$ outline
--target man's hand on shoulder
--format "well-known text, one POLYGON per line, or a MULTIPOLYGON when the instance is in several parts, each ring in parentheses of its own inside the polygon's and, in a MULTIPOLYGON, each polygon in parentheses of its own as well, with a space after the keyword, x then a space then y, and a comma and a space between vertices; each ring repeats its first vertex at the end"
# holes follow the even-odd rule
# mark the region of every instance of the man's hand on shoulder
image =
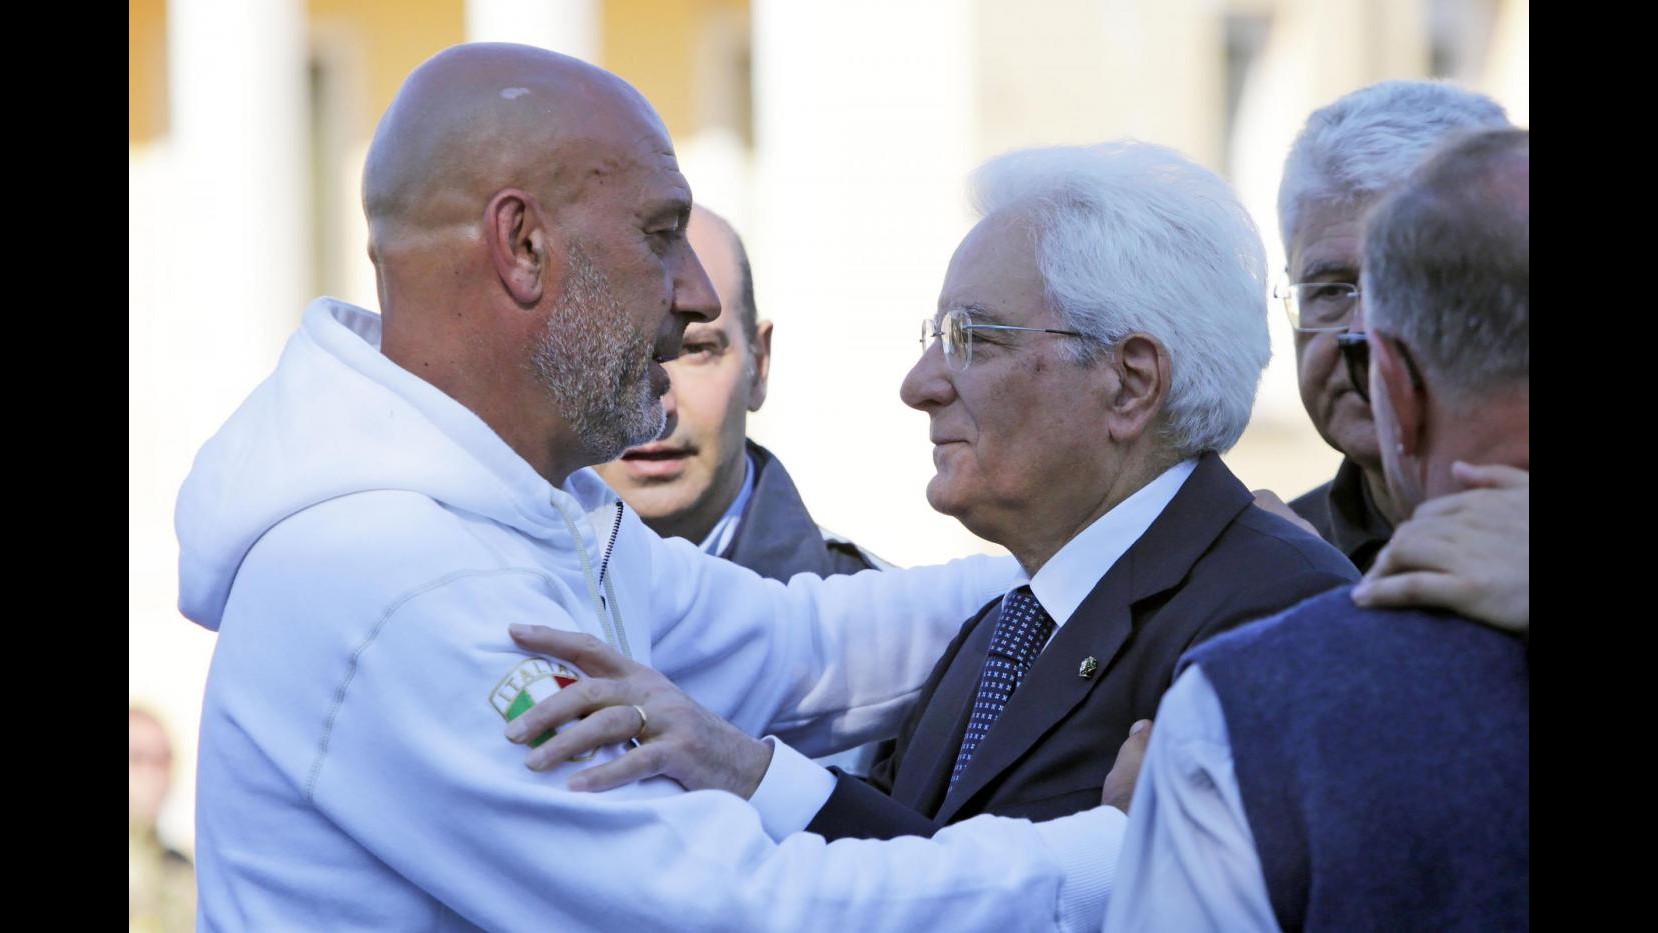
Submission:
POLYGON ((1369 608, 1444 608, 1507 630, 1524 633, 1529 627, 1529 471, 1501 465, 1475 466, 1460 462, 1453 465, 1453 476, 1464 485, 1464 491, 1424 501, 1409 520, 1401 524, 1352 595, 1356 605, 1369 608))
POLYGON ((1132 725, 1129 736, 1121 746, 1112 768, 1102 786, 1102 804, 1114 807, 1127 814, 1151 737, 1153 721, 1149 720, 1139 720, 1132 725))
POLYGON ((1255 506, 1286 519, 1314 536, 1321 537, 1316 527, 1298 514, 1274 492, 1269 489, 1258 489, 1252 491, 1255 506))
POLYGON ((769 745, 746 734, 700 706, 661 673, 621 655, 590 635, 562 631, 544 626, 513 625, 509 631, 520 646, 570 662, 587 676, 513 719, 506 730, 509 740, 523 744, 551 729, 564 726, 557 734, 526 754, 526 765, 533 770, 545 770, 605 745, 637 741, 637 746, 614 760, 578 772, 568 780, 572 791, 602 791, 654 775, 668 776, 690 790, 721 789, 747 799, 757 787, 770 764, 772 751, 769 745))

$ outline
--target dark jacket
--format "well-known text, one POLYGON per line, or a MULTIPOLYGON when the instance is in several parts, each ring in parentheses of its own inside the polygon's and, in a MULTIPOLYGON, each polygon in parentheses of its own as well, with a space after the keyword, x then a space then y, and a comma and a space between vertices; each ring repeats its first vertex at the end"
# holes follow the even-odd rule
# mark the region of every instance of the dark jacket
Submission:
POLYGON ((1204 639, 1358 578, 1351 564, 1332 547, 1288 521, 1254 507, 1251 494, 1213 453, 1205 454, 1170 503, 1104 576, 1040 655, 952 791, 946 793, 999 609, 999 599, 969 619, 935 668, 898 737, 893 756, 877 764, 868 782, 837 774, 836 790, 808 828, 829 838, 929 835, 940 826, 983 813, 1046 820, 1098 806, 1103 782, 1134 720, 1153 717, 1182 653, 1204 639), (1089 657, 1096 662, 1091 676, 1082 676, 1081 667, 1089 657))
POLYGON ((1350 459, 1344 459, 1332 480, 1302 495, 1289 503, 1290 508, 1316 528, 1321 536, 1348 557, 1362 574, 1369 570, 1378 552, 1392 536, 1392 524, 1380 512, 1370 494, 1360 467, 1350 459))
POLYGON ((768 450, 749 439, 745 445, 755 464, 755 485, 734 539, 724 558, 767 577, 786 581, 796 573, 807 572, 823 576, 853 573, 872 568, 888 570, 891 566, 848 541, 821 529, 812 519, 786 469, 768 450))

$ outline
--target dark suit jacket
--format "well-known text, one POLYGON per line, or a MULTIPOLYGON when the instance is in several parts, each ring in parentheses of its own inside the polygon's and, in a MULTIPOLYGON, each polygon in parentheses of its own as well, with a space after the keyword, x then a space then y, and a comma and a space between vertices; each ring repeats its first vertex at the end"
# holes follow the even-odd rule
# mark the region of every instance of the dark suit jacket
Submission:
POLYGON ((1134 720, 1153 717, 1181 654, 1196 643, 1248 621, 1272 615, 1307 598, 1358 579, 1353 566, 1338 550, 1285 520, 1252 506, 1253 495, 1209 452, 1151 526, 1108 571, 1039 656, 952 792, 946 793, 1001 602, 990 603, 964 625, 935 668, 901 730, 892 756, 878 763, 867 781, 838 773, 835 791, 807 829, 830 838, 929 835, 941 826, 983 813, 1046 820, 1098 806, 1102 784, 1134 720), (1091 677, 1080 676, 1079 667, 1091 656, 1098 666, 1091 677))
POLYGON ((755 485, 735 536, 723 557, 767 577, 787 582, 795 573, 808 572, 823 576, 854 573, 871 568, 888 569, 889 565, 845 539, 823 530, 813 521, 792 479, 775 455, 751 439, 744 444, 755 465, 755 485))

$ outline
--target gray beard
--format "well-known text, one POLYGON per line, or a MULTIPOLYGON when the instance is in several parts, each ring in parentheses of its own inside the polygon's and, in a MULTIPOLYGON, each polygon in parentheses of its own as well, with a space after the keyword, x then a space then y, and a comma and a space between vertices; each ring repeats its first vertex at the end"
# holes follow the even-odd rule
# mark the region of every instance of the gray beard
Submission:
POLYGON ((655 440, 665 426, 665 410, 650 384, 649 371, 655 334, 646 334, 633 341, 616 329, 627 320, 604 274, 592 262, 578 244, 572 243, 566 255, 567 275, 540 343, 531 354, 531 363, 555 407, 576 434, 594 464, 609 461, 629 447, 655 440))

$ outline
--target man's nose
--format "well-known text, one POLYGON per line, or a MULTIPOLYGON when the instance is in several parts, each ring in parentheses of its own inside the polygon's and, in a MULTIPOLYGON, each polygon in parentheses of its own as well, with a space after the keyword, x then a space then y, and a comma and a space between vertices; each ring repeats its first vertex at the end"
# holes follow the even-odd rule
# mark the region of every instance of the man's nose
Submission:
POLYGON ((924 412, 947 404, 955 396, 950 370, 945 360, 942 341, 934 340, 908 372, 900 385, 900 398, 908 406, 924 412))

